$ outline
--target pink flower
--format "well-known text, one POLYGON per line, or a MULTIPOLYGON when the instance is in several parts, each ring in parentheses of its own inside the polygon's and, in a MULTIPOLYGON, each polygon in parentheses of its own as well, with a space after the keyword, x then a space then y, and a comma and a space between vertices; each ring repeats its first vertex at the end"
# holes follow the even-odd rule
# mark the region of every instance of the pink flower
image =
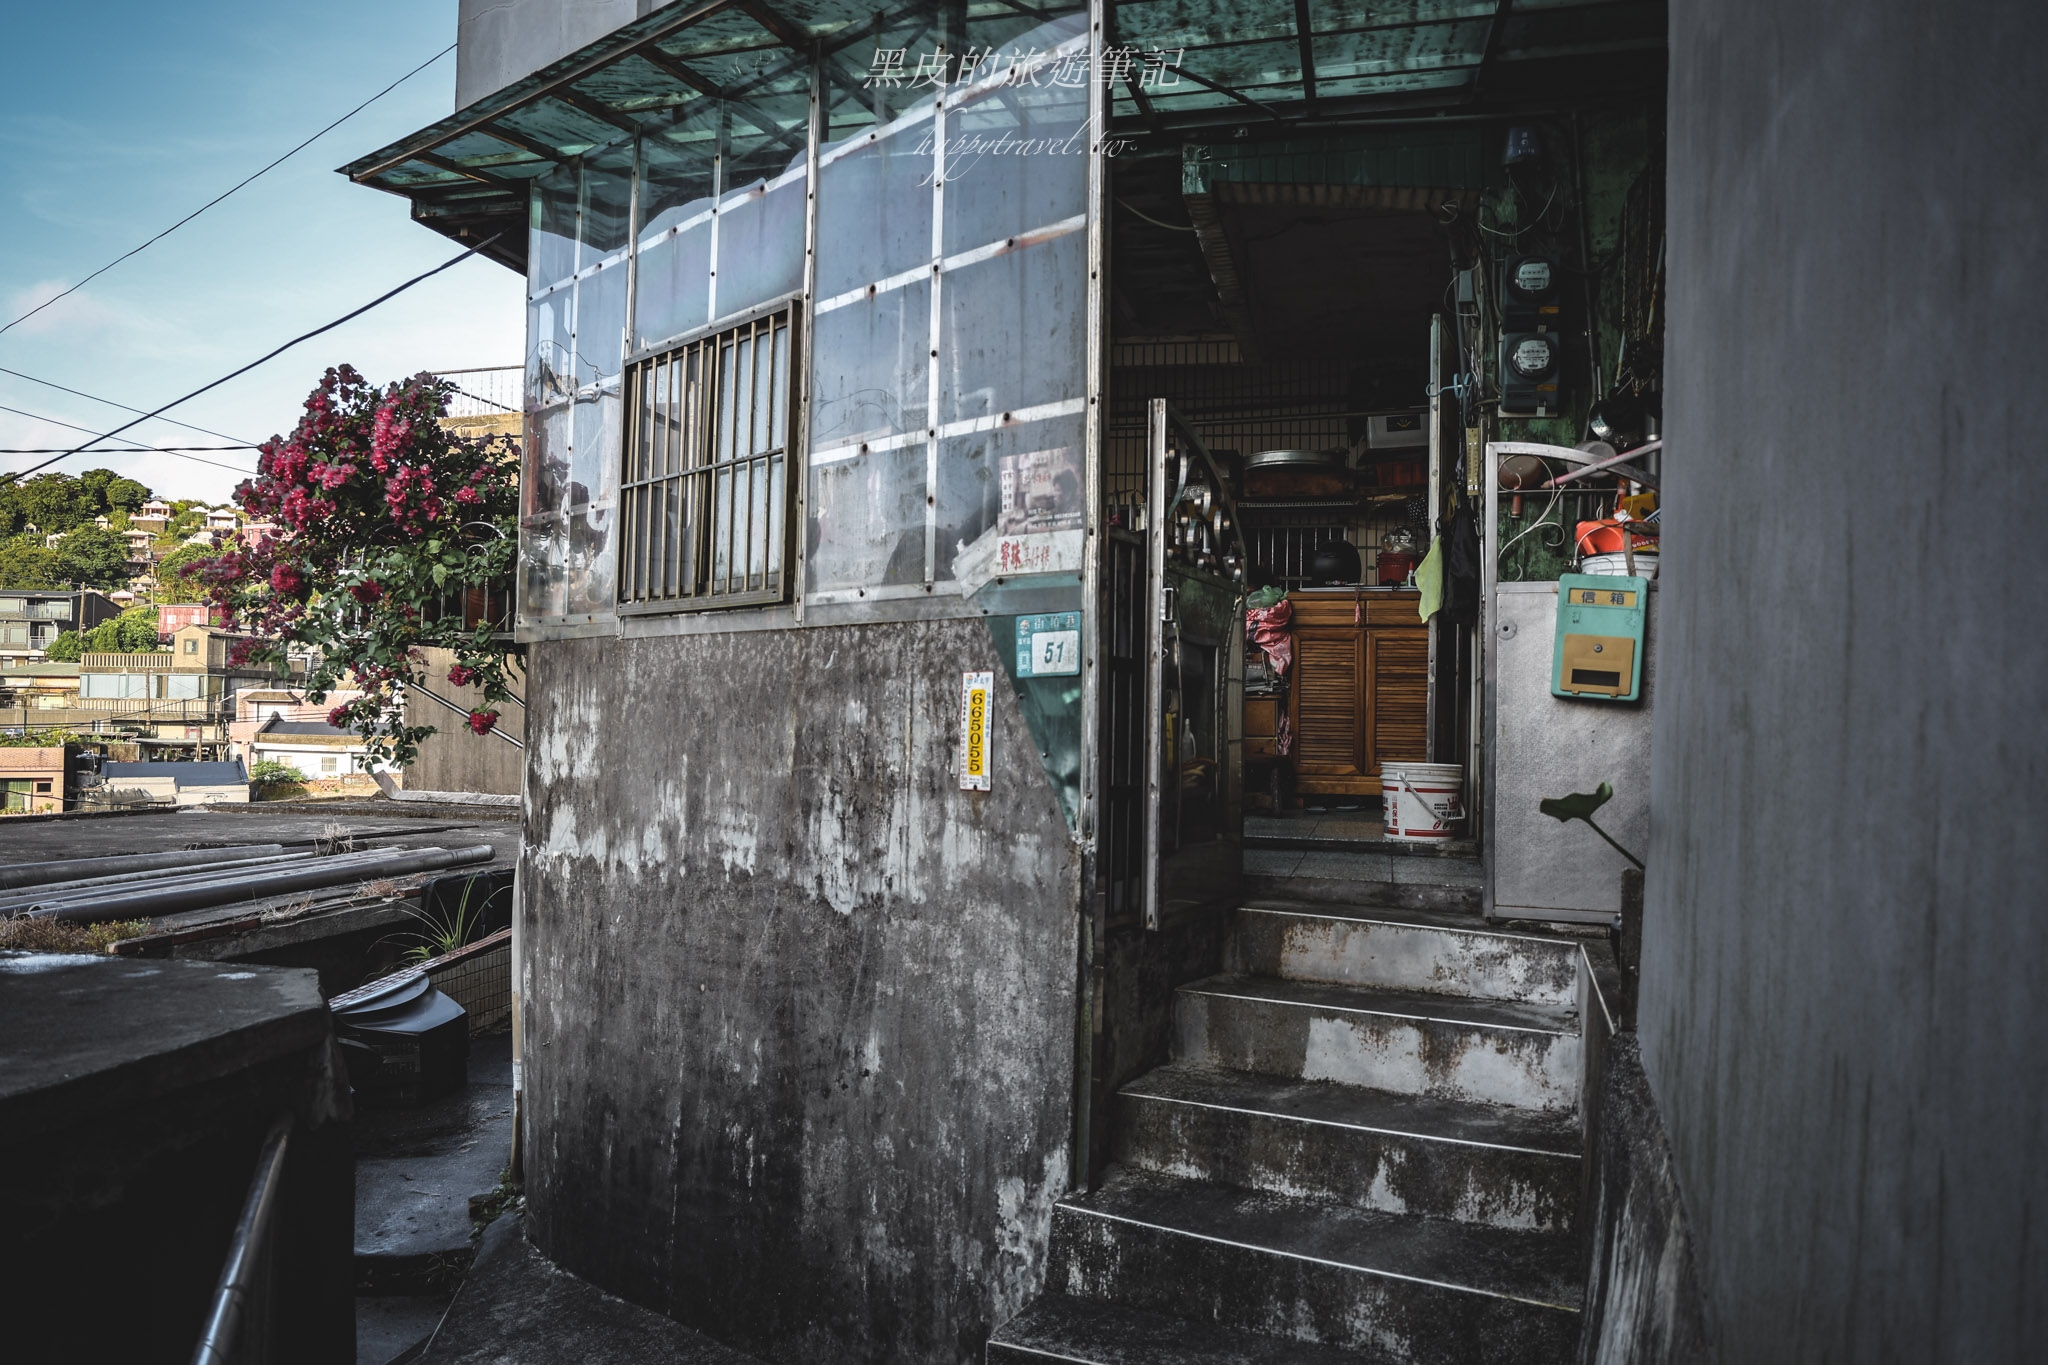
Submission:
POLYGON ((296 594, 303 585, 303 581, 296 569, 287 564, 278 564, 272 570, 270 577, 271 586, 276 592, 287 596, 296 594))
POLYGON ((327 716, 327 723, 331 726, 338 728, 345 727, 349 719, 349 705, 345 703, 331 709, 327 716))
POLYGON ((358 601, 366 605, 373 605, 381 599, 383 592, 381 585, 374 581, 367 581, 350 587, 350 592, 358 601))
POLYGON ((498 719, 498 713, 491 711, 472 711, 469 717, 469 727, 475 735, 480 736, 487 734, 495 727, 498 719))
POLYGON ((451 685, 461 687, 470 685, 476 678, 476 672, 470 668, 457 664, 450 668, 448 676, 451 685))

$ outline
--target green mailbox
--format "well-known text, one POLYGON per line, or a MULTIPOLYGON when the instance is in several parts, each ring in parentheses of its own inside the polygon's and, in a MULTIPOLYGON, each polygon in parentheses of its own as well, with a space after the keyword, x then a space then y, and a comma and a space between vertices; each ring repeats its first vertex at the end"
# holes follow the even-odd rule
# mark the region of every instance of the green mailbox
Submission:
POLYGON ((1551 692, 1556 696, 1611 701, 1639 700, 1645 647, 1645 623, 1650 581, 1644 578, 1565 574, 1558 581, 1558 604, 1551 692))

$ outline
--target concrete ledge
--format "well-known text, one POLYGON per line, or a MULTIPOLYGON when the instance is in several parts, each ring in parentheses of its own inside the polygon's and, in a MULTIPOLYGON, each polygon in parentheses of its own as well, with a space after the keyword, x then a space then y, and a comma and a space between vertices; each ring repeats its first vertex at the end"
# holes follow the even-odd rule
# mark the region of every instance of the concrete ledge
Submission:
POLYGON ((760 1365, 755 1359, 719 1344, 659 1314, 612 1297, 550 1263, 525 1238, 518 1214, 499 1217, 485 1232, 474 1264, 435 1336, 418 1360, 424 1365, 554 1365, 571 1360, 583 1365, 760 1365))

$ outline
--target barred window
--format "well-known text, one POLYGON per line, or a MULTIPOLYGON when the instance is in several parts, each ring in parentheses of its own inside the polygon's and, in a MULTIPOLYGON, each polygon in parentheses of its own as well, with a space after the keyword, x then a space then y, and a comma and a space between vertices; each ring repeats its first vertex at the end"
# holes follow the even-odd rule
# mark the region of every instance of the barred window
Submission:
POLYGON ((683 610, 781 602, 789 595, 791 488, 788 452, 794 402, 791 368, 796 320, 793 304, 629 365, 630 420, 624 450, 618 604, 623 608, 683 610))

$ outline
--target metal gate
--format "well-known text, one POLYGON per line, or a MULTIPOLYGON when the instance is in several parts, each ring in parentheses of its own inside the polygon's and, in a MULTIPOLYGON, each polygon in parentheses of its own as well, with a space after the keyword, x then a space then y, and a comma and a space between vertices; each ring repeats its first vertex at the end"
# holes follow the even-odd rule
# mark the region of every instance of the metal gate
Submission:
POLYGON ((1163 399, 1150 401, 1147 497, 1135 526, 1112 528, 1105 537, 1101 869, 1110 920, 1138 919, 1153 930, 1171 913, 1234 898, 1242 879, 1242 575, 1247 556, 1230 491, 1218 465, 1187 422, 1163 399))

